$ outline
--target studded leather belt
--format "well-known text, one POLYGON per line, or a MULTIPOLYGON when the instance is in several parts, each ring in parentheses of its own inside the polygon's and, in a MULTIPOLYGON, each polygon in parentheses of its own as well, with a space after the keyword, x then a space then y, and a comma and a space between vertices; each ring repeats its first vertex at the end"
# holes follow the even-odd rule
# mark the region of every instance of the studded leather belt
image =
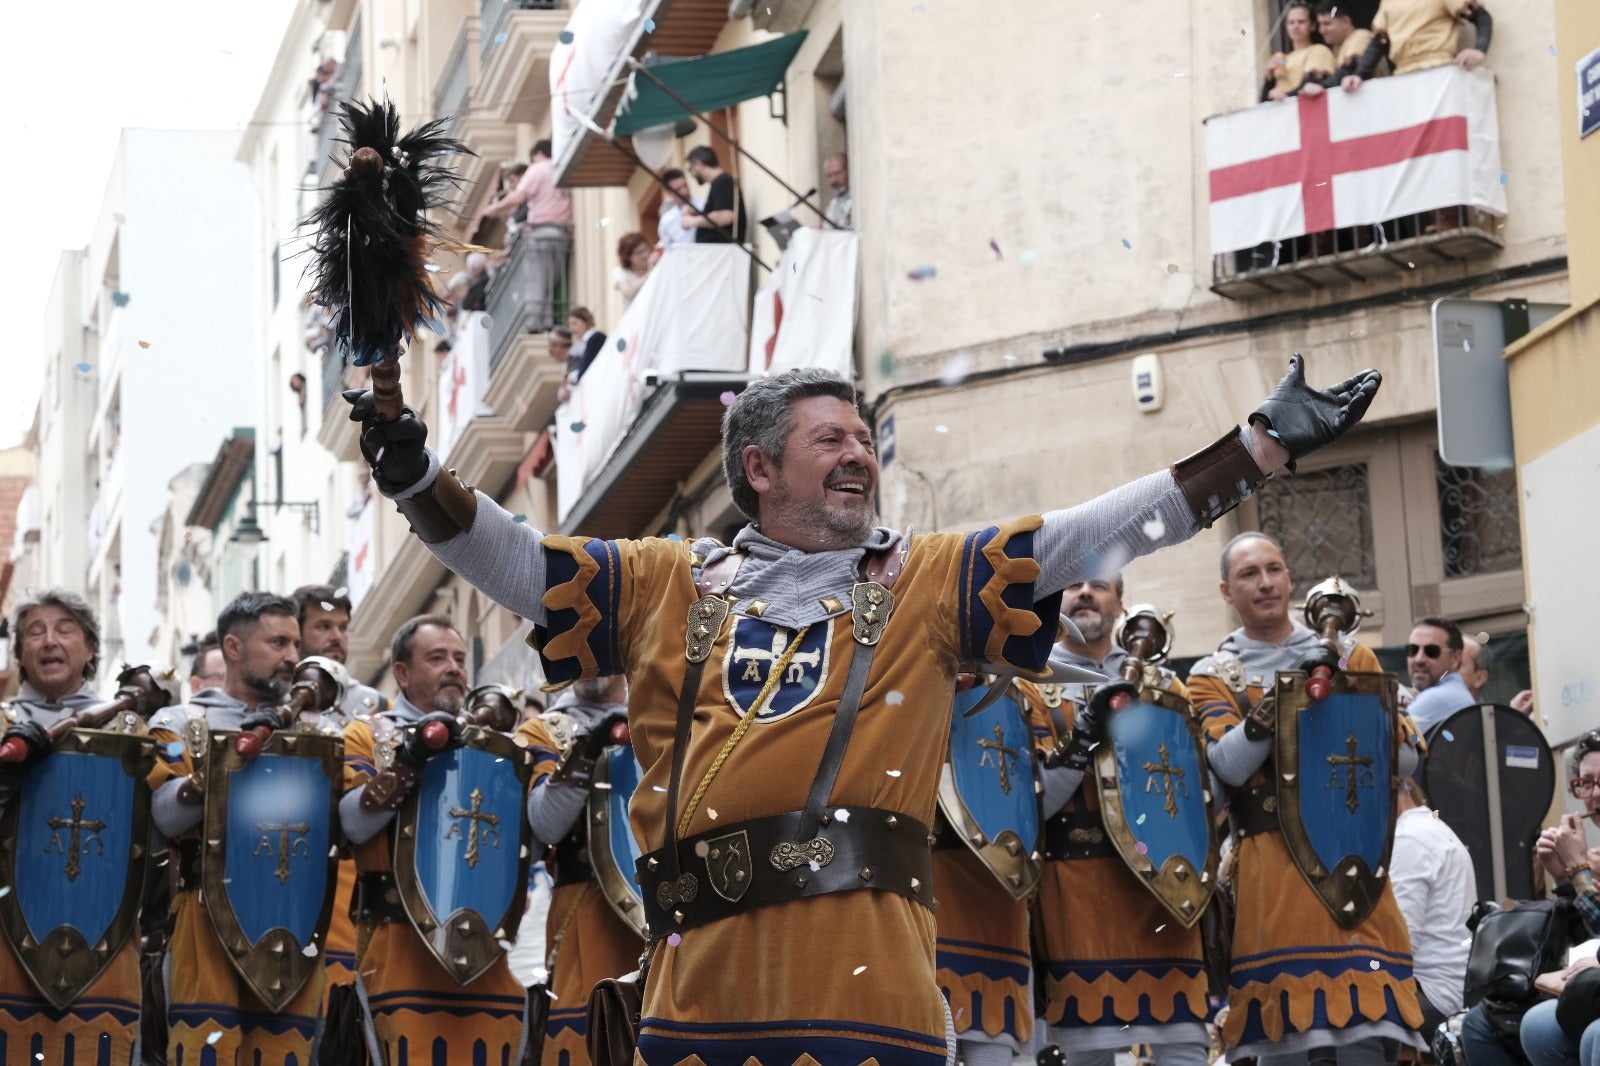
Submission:
POLYGON ((1229 797, 1229 817, 1233 829, 1241 839, 1279 829, 1278 800, 1275 790, 1270 783, 1236 793, 1229 797))
POLYGON ((374 871, 359 874, 350 904, 350 916, 353 922, 364 923, 408 922, 409 918, 404 910, 392 871, 374 871))
POLYGON ((1117 853, 1108 836, 1098 812, 1075 809, 1061 812, 1045 821, 1042 853, 1047 860, 1068 860, 1116 857, 1117 853))
POLYGON ((640 858, 636 868, 652 938, 685 931, 766 905, 846 891, 869 889, 893 892, 933 909, 931 852, 928 826, 903 814, 875 808, 849 807, 832 809, 815 837, 797 841, 805 812, 797 811, 737 823, 679 841, 679 876, 669 880, 664 848, 640 858))
POLYGON ((558 887, 594 881, 594 873, 589 861, 589 852, 585 829, 580 825, 580 829, 561 841, 552 849, 554 886, 558 887))

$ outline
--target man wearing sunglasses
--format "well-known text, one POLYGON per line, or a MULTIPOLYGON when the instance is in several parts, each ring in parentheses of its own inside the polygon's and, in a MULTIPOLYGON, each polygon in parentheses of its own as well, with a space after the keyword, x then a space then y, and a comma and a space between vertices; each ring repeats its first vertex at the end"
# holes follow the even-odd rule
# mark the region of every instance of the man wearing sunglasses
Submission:
POLYGON ((1415 623, 1404 649, 1408 672, 1417 693, 1407 710, 1419 731, 1426 735, 1431 728, 1455 712, 1476 702, 1459 672, 1464 644, 1462 633, 1455 623, 1441 618, 1427 617, 1415 623))

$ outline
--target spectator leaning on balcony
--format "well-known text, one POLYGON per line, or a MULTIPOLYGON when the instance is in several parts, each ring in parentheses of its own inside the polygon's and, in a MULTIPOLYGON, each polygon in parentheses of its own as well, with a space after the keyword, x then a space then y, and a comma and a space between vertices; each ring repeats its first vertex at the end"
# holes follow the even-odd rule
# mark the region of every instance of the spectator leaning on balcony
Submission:
POLYGON ((586 307, 578 306, 569 311, 566 323, 573 339, 571 352, 568 357, 568 383, 575 386, 601 351, 606 341, 606 334, 597 329, 593 314, 586 307))
POLYGON ((702 145, 691 150, 688 155, 688 171, 697 181, 708 188, 704 206, 699 209, 687 205, 682 212, 684 225, 695 229, 695 243, 744 243, 746 227, 746 214, 743 201, 734 178, 719 166, 717 154, 710 147, 702 145))
POLYGON ((636 231, 625 234, 619 239, 618 250, 619 266, 613 269, 613 287, 622 295, 624 308, 630 304, 643 286, 651 266, 651 246, 642 233, 636 231))
POLYGON ((823 169, 824 177, 834 194, 824 213, 826 219, 834 227, 841 229, 852 229, 853 198, 849 183, 848 159, 846 153, 839 152, 830 155, 824 160, 823 169))
POLYGON ((1262 90, 1262 101, 1281 100, 1298 92, 1303 84, 1331 73, 1336 65, 1332 51, 1325 45, 1312 41, 1315 24, 1311 4, 1306 0, 1297 0, 1285 9, 1284 26, 1293 47, 1289 53, 1275 53, 1268 67, 1267 77, 1262 90))
POLYGON ((509 218, 520 213, 524 216, 517 226, 518 239, 525 237, 533 241, 533 249, 526 260, 525 325, 530 331, 542 332, 555 323, 553 292, 562 275, 571 243, 572 208, 570 191, 556 185, 551 140, 541 138, 530 150, 528 167, 515 187, 503 197, 483 209, 471 228, 474 237, 484 218, 509 218))
POLYGON ((462 311, 485 311, 487 306, 487 289, 491 279, 488 255, 482 252, 470 252, 466 258, 468 286, 460 305, 462 311))
MULTIPOLYGON (((1316 78, 1309 78, 1300 88, 1300 95, 1314 96, 1326 89, 1339 88, 1344 77, 1356 73, 1362 57, 1374 37, 1372 30, 1355 27, 1351 13, 1340 4, 1347 4, 1349 0, 1320 0, 1316 9, 1318 31, 1323 40, 1335 55, 1336 68, 1332 73, 1316 78)), ((1387 63, 1382 63, 1374 73, 1387 73, 1387 63)))
POLYGON ((1396 75, 1452 63, 1471 71, 1484 61, 1491 42, 1493 24, 1489 12, 1474 0, 1382 0, 1372 23, 1374 37, 1362 57, 1355 73, 1344 78, 1342 85, 1346 91, 1355 91, 1363 80, 1371 77, 1379 62, 1387 57, 1396 75), (1475 46, 1457 52, 1460 20, 1471 21, 1476 29, 1475 46))
POLYGON ((661 178, 670 192, 663 200, 658 219, 659 251, 695 243, 697 230, 684 224, 684 209, 698 210, 703 207, 703 201, 696 201, 692 198, 688 179, 682 170, 671 168, 662 172, 661 178))

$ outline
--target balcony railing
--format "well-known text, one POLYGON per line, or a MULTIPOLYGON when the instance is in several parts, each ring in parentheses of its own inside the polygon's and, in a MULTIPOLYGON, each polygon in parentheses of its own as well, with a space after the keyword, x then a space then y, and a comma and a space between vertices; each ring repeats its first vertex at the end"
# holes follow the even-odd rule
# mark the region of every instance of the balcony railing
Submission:
POLYGON ((563 9, 566 5, 565 0, 483 0, 480 10, 479 22, 482 35, 481 55, 486 65, 489 57, 498 45, 504 43, 507 36, 505 24, 513 12, 520 10, 554 11, 563 9))
POLYGON ((1449 66, 1364 82, 1356 92, 1333 91, 1270 103, 1206 120, 1214 290, 1225 296, 1251 296, 1343 284, 1411 271, 1430 264, 1492 254, 1503 245, 1496 234, 1506 209, 1493 75, 1485 70, 1470 72, 1449 66))
POLYGON ((468 104, 471 92, 470 39, 473 24, 471 18, 463 21, 441 72, 434 94, 434 114, 445 123, 444 132, 453 135, 468 104))
POLYGON ((537 227, 517 234, 506 259, 495 275, 487 292, 486 307, 491 323, 489 334, 491 375, 497 372, 520 335, 527 333, 543 333, 564 320, 570 303, 571 239, 557 227, 537 227))

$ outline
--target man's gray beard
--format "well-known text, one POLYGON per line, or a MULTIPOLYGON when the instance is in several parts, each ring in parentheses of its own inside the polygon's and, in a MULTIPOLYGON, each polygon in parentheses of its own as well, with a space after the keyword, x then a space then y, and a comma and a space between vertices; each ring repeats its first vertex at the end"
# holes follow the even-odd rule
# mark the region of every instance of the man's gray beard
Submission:
POLYGON ((1110 621, 1104 613, 1093 610, 1093 621, 1086 621, 1076 612, 1069 612, 1069 616, 1078 627, 1086 643, 1093 643, 1103 638, 1109 630, 1111 625, 1110 621))
POLYGON ((464 696, 445 696, 442 691, 436 694, 431 702, 431 711, 440 712, 452 715, 456 715, 460 713, 464 705, 464 696))
POLYGON ((790 497, 775 492, 767 503, 774 517, 793 527, 815 534, 822 532, 828 535, 816 538, 827 542, 832 549, 851 548, 861 545, 871 535, 876 515, 872 507, 864 507, 859 513, 825 504, 819 507, 802 508, 794 506, 790 497))

